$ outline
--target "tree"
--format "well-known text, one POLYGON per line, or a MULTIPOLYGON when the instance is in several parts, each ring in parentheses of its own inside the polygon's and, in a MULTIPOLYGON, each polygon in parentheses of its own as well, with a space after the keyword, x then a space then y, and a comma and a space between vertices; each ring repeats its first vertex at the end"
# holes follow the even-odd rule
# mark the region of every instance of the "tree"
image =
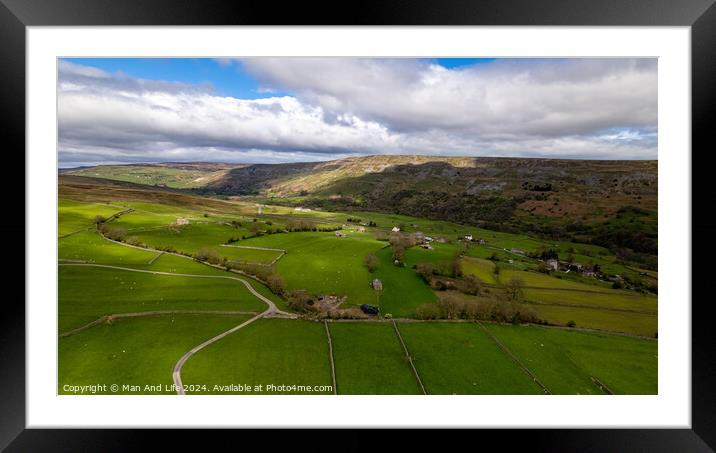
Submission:
POLYGON ((271 273, 266 279, 266 282, 269 289, 275 294, 279 295, 283 294, 284 290, 284 282, 281 276, 275 273, 271 273))
POLYGON ((477 295, 480 293, 482 282, 476 276, 472 275, 468 275, 463 279, 462 292, 471 295, 477 295))
POLYGON ((124 227, 110 227, 106 224, 101 224, 100 231, 101 229, 102 234, 108 238, 117 241, 122 241, 126 238, 127 231, 124 227))
POLYGON ((211 249, 207 247, 202 247, 193 255, 195 259, 199 261, 208 262, 212 264, 221 264, 224 260, 216 251, 211 249))
POLYGON ((104 216, 98 215, 94 217, 94 223, 98 225, 103 223, 106 222, 106 218, 104 216))
POLYGON ((549 274, 549 269, 545 263, 541 261, 538 263, 537 270, 538 272, 542 273, 549 274))
POLYGON ((455 256, 451 264, 451 271, 453 278, 457 278, 462 276, 462 268, 461 259, 459 256, 455 256))
POLYGON ((306 290, 300 289, 289 292, 287 296, 287 300, 289 307, 297 311, 305 312, 313 310, 314 303, 313 299, 309 293, 306 290))
POLYGON ((524 285, 524 281, 517 277, 513 277, 506 283, 505 287, 509 296, 513 300, 518 300, 521 296, 524 285))
POLYGON ((541 259, 545 260, 554 259, 558 259, 558 252, 555 250, 550 248, 550 249, 545 250, 541 250, 540 257, 541 259))
POLYGON ((370 273, 373 273, 377 268, 379 264, 379 260, 377 256, 373 253, 369 253, 364 259, 364 263, 368 269, 370 273))
POLYGON ((403 244, 398 244, 393 246, 393 253, 392 258, 394 262, 398 262, 398 263, 402 262, 404 257, 405 252, 405 248, 403 244))
POLYGON ((254 235, 258 235, 261 230, 261 226, 257 223, 253 223, 249 228, 252 234, 254 235))
POLYGON ((421 278, 427 283, 430 284, 432 280, 433 275, 435 274, 435 270, 434 266, 430 263, 421 263, 416 266, 416 271, 421 278))

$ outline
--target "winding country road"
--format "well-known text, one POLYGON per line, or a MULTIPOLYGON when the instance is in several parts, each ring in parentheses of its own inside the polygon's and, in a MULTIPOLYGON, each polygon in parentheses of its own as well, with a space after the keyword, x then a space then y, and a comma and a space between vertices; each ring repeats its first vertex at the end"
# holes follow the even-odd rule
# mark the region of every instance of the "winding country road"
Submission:
MULTIPOLYGON (((188 359, 203 348, 248 325, 259 319, 266 317, 283 317, 296 318, 296 315, 280 310, 272 300, 262 295, 246 280, 239 277, 227 276, 218 276, 176 273, 146 270, 130 268, 119 266, 89 263, 60 263, 60 265, 67 266, 85 266, 106 268, 134 272, 138 272, 159 275, 177 276, 203 278, 226 279, 232 280, 240 282, 256 297, 263 302, 267 304, 268 308, 264 311, 244 322, 216 336, 209 339, 193 348, 181 357, 174 367, 172 372, 172 376, 175 388, 178 395, 184 395, 185 393, 183 384, 181 378, 181 372, 182 368, 188 359)), ((163 252, 160 250, 151 248, 132 245, 110 239, 106 237, 98 231, 101 237, 109 241, 123 246, 155 252, 163 252)), ((167 253, 194 261, 193 258, 169 252, 167 253)))

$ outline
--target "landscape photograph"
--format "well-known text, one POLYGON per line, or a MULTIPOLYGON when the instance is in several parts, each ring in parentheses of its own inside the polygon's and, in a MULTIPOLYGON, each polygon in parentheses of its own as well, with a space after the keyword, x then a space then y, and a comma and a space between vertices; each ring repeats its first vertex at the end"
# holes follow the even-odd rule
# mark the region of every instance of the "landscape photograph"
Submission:
POLYGON ((58 395, 615 395, 658 395, 658 64, 656 58, 430 58, 266 57, 239 58, 97 58, 57 59, 57 341, 58 395))

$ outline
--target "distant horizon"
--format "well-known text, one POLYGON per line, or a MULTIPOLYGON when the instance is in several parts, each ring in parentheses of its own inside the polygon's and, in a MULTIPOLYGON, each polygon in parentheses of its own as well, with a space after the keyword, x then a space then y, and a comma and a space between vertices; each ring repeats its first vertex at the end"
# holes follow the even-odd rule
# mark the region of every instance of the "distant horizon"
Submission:
POLYGON ((190 161, 261 163, 317 162, 363 155, 411 155, 609 160, 655 160, 658 155, 658 66, 655 58, 345 58, 341 57, 295 58, 216 58, 58 58, 58 151, 60 167, 151 162, 190 161))
POLYGON ((91 163, 75 165, 64 165, 58 162, 58 168, 62 170, 80 168, 88 168, 102 166, 128 166, 155 165, 212 164, 235 165, 272 165, 295 164, 305 164, 338 161, 348 159, 378 157, 409 157, 437 158, 444 159, 448 158, 503 159, 523 159, 546 160, 573 161, 608 161, 617 162, 622 161, 626 162, 635 161, 653 161, 658 162, 658 158, 622 159, 600 159, 578 158, 565 158, 510 156, 490 156, 460 155, 427 155, 405 154, 386 155, 384 154, 372 154, 368 155, 356 155, 335 159, 308 161, 276 162, 218 161, 205 160, 179 161, 147 161, 125 162, 105 162, 93 164, 91 163))

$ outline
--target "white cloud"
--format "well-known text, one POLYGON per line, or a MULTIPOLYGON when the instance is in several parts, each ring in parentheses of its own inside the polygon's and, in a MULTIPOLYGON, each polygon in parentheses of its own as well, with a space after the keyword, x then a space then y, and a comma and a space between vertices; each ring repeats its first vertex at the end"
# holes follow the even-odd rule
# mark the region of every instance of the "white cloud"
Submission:
POLYGON ((451 70, 438 65, 416 60, 397 60, 326 58, 257 58, 243 60, 241 65, 271 89, 286 89, 296 92, 302 100, 320 105, 329 111, 348 112, 386 124, 392 129, 412 131, 437 128, 483 134, 512 133, 543 135, 557 135, 592 132, 596 130, 627 126, 638 127, 657 124, 657 82, 656 59, 503 60, 451 70))
POLYGON ((61 60, 58 93, 60 162, 129 162, 178 160, 257 161, 275 162, 326 159, 355 154, 397 154, 401 153, 589 158, 656 158, 656 63, 651 60, 509 60, 455 70, 415 60, 257 58, 242 61, 242 66, 257 78, 262 92, 290 92, 296 95, 247 100, 216 95, 209 86, 137 79, 121 73, 114 74, 61 60))

